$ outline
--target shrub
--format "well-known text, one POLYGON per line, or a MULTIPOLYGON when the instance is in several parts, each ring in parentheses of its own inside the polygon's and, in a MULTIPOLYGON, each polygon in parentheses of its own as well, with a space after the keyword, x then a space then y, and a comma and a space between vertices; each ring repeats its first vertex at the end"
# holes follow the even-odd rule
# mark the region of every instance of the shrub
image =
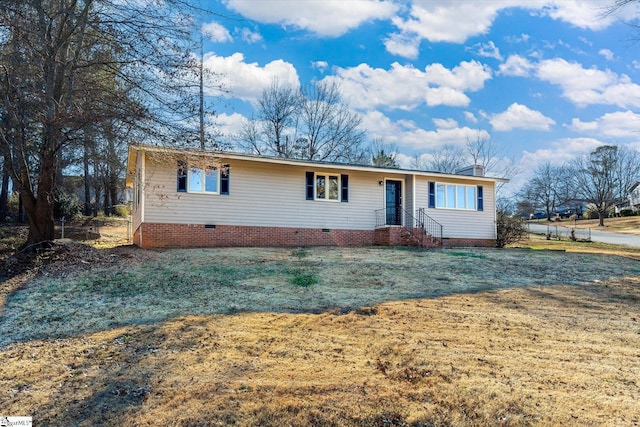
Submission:
POLYGON ((497 230, 496 247, 502 248, 509 244, 517 241, 523 237, 526 233, 525 222, 520 218, 509 215, 505 210, 497 210, 497 230))
POLYGON ((593 209, 588 209, 584 214, 584 218, 587 219, 598 219, 599 217, 599 215, 597 211, 593 209))
POLYGON ((54 214, 55 218, 60 218, 64 217, 70 219, 81 216, 83 210, 83 206, 79 199, 74 195, 65 192, 61 190, 56 192, 54 203, 54 214))
POLYGON ((621 209, 619 213, 621 217, 637 216, 638 212, 633 210, 632 208, 628 207, 629 208, 625 208, 621 209))
POLYGON ((128 217, 130 214, 130 209, 128 205, 116 205, 114 206, 113 207, 113 214, 116 216, 124 218, 128 217))

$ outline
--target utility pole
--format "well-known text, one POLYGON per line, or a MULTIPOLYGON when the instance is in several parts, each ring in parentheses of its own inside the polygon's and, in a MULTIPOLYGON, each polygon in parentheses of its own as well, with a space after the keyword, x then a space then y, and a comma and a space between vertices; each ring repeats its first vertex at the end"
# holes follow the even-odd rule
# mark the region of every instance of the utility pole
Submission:
POLYGON ((199 132, 200 148, 204 150, 205 148, 204 118, 204 86, 203 71, 204 73, 203 60, 204 53, 203 44, 203 39, 202 28, 200 31, 200 53, 199 76, 199 132))

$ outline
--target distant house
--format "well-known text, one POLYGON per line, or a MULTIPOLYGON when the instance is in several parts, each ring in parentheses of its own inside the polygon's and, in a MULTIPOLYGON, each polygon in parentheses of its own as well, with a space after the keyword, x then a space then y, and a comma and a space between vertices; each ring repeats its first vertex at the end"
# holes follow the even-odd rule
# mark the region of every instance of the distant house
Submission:
POLYGON ((629 205, 634 211, 640 210, 640 180, 636 180, 628 189, 629 205))
POLYGON ((498 179, 489 177, 296 160, 225 152, 214 152, 140 145, 131 145, 129 149, 126 183, 133 191, 133 218, 134 244, 145 248, 176 247, 272 246, 287 247, 329 245, 350 246, 387 245, 458 246, 494 246, 496 237, 496 214, 495 191, 498 179))

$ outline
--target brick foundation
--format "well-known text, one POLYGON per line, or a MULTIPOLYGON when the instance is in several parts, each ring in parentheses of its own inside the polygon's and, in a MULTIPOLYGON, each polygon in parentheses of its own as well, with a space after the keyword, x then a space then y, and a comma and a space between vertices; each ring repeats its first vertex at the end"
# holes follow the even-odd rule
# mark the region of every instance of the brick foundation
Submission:
POLYGON ((374 244, 374 230, 308 229, 302 228, 217 225, 206 226, 202 224, 187 225, 183 224, 165 224, 143 223, 134 235, 134 244, 145 248, 182 247, 287 247, 310 246, 370 246, 374 244))
MULTIPOLYGON (((145 248, 227 247, 287 247, 310 246, 346 246, 357 247, 377 245, 382 246, 399 246, 414 245, 407 239, 407 231, 401 227, 389 227, 372 230, 311 229, 302 228, 212 225, 196 224, 171 224, 143 223, 133 234, 133 244, 145 248)), ((445 239, 442 246, 447 247, 473 246, 480 247, 495 247, 495 240, 487 239, 445 239)), ((429 244, 425 241, 426 247, 437 247, 437 244, 429 244)))

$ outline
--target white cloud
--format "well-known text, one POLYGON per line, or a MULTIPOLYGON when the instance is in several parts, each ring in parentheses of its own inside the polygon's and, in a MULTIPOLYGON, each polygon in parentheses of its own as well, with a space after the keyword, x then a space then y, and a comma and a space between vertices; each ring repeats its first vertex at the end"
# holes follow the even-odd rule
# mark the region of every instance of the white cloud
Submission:
POLYGON ((418 57, 419 53, 419 48, 421 40, 420 38, 412 35, 403 34, 399 34, 391 34, 384 42, 387 51, 392 54, 410 59, 414 59, 418 57))
POLYGON ((468 121, 472 123, 477 123, 478 121, 478 120, 475 115, 472 112, 466 111, 465 110, 464 115, 467 120, 468 121))
POLYGON ((452 127, 453 122, 449 120, 433 120, 438 125, 443 125, 443 127, 438 127, 434 130, 427 130, 419 127, 415 122, 406 120, 400 121, 392 121, 389 117, 378 111, 371 111, 362 115, 363 121, 363 126, 371 138, 379 138, 390 144, 394 144, 401 148, 421 152, 432 150, 440 147, 444 145, 450 145, 465 146, 469 135, 475 135, 478 130, 467 127, 452 127))
POLYGON ((542 61, 538 64, 537 77, 542 80, 558 85, 562 88, 563 96, 579 106, 584 106, 594 104, 606 104, 617 105, 621 107, 640 107, 640 85, 632 83, 629 77, 623 74, 619 75, 609 70, 603 71, 596 68, 585 69, 579 63, 569 62, 563 59, 557 58, 555 59, 542 61))
POLYGON ((230 42, 234 39, 226 28, 222 25, 214 21, 209 23, 202 25, 202 30, 203 34, 210 38, 210 40, 217 43, 230 42))
POLYGON ((598 53, 603 56, 606 60, 610 61, 614 59, 614 54, 611 50, 607 49, 601 49, 598 53))
POLYGON ((600 30, 605 28, 612 24, 617 18, 613 15, 605 15, 606 8, 610 6, 612 2, 605 0, 594 1, 594 0, 565 0, 561 1, 549 1, 542 9, 540 13, 546 16, 569 23, 580 28, 594 30, 600 30))
POLYGON ((325 78, 340 85, 342 94, 352 107, 360 109, 370 109, 382 106, 394 109, 411 110, 422 104, 430 106, 442 105, 455 106, 467 106, 470 101, 465 92, 470 91, 477 91, 483 87, 485 81, 491 78, 491 72, 489 68, 475 61, 461 63, 452 69, 448 69, 438 63, 429 65, 422 71, 409 65, 392 64, 391 69, 372 68, 365 63, 352 68, 337 68, 335 76, 325 78))
POLYGON ((583 36, 579 36, 578 39, 590 47, 594 46, 593 45, 593 43, 585 37, 583 36))
POLYGON ((451 119, 443 119, 435 118, 432 120, 437 129, 454 129, 458 127, 458 124, 456 120, 449 118, 451 119))
POLYGON ((381 19, 390 19, 396 12, 399 7, 390 1, 367 0, 353 1, 312 1, 278 0, 263 1, 247 0, 224 0, 227 6, 246 17, 262 23, 280 24, 286 27, 307 30, 321 36, 334 37, 340 36, 352 29, 356 28, 365 22, 381 19))
POLYGON ((467 50, 472 52, 479 56, 493 58, 502 61, 502 57, 499 50, 495 45, 493 41, 489 41, 488 43, 478 43, 467 49, 467 50))
POLYGON ((499 131, 509 131, 517 128, 521 129, 540 130, 548 130, 555 122, 538 111, 532 110, 525 106, 517 103, 513 103, 502 113, 496 114, 491 118, 490 122, 494 130, 499 131))
POLYGON ((530 37, 528 34, 523 33, 519 36, 506 36, 504 40, 508 42, 513 44, 518 43, 527 43, 530 37))
MULTIPOLYGON (((607 15, 603 13, 611 4, 611 0, 492 0, 458 1, 431 0, 427 1, 413 1, 406 16, 397 16, 391 20, 399 31, 390 36, 386 47, 390 53, 412 58, 418 55, 414 52, 423 38, 432 42, 442 42, 463 43, 471 37, 487 34, 500 12, 512 8, 519 8, 527 10, 532 14, 563 21, 580 28, 594 30, 604 29, 618 20, 630 21, 640 13, 640 4, 635 3, 624 8, 616 14, 607 15)), ((529 37, 526 33, 519 36, 512 36, 506 40, 514 43, 527 41, 529 37)))
POLYGON ((517 76, 524 77, 528 76, 535 66, 527 59, 521 56, 516 54, 517 55, 510 55, 507 59, 507 61, 499 66, 499 73, 503 75, 512 76, 517 76))
POLYGON ((324 72, 328 66, 329 65, 327 61, 315 61, 311 63, 312 68, 317 69, 321 72, 324 73, 324 72))
POLYGON ((253 102, 262 94, 263 89, 269 87, 273 80, 277 80, 281 85, 291 85, 298 88, 300 84, 297 72, 293 65, 282 60, 275 60, 261 66, 256 63, 246 63, 243 53, 236 53, 228 57, 223 57, 210 54, 205 56, 204 64, 205 68, 219 74, 223 87, 231 92, 225 96, 253 102))
POLYGON ((574 131, 581 132, 593 131, 597 130, 598 126, 597 121, 589 122, 583 122, 577 118, 573 118, 571 124, 571 125, 565 127, 567 127, 574 131))
POLYGON ((550 147, 537 150, 533 152, 524 151, 523 156, 520 162, 525 165, 527 170, 535 170, 536 165, 546 162, 559 165, 570 161, 580 154, 584 154, 589 153, 599 146, 603 145, 603 142, 593 138, 563 138, 552 143, 550 147))
POLYGON ((253 31, 247 27, 243 27, 243 28, 234 30, 237 33, 239 33, 241 39, 247 43, 250 44, 256 43, 262 41, 262 35, 258 32, 253 31))
MULTIPOLYGON (((501 8, 499 4, 492 2, 456 2, 449 3, 434 1, 432 2, 416 2, 411 5, 410 16, 405 19, 399 17, 393 20, 394 25, 400 30, 400 34, 410 34, 434 42, 449 42, 462 43, 470 37, 486 33, 489 29, 498 12, 501 8)), ((508 1, 504 3, 509 5, 508 1)))
POLYGON ((619 138, 633 138, 640 141, 640 114, 628 110, 623 112, 623 111, 605 114, 593 121, 588 122, 584 122, 577 118, 572 119, 571 125, 566 127, 576 132, 596 134, 600 136, 614 139, 619 138))
POLYGON ((240 134, 244 123, 247 119, 246 117, 238 113, 227 114, 225 113, 221 113, 215 117, 214 121, 215 123, 215 129, 221 134, 220 138, 224 144, 226 143, 233 147, 235 145, 240 134))

